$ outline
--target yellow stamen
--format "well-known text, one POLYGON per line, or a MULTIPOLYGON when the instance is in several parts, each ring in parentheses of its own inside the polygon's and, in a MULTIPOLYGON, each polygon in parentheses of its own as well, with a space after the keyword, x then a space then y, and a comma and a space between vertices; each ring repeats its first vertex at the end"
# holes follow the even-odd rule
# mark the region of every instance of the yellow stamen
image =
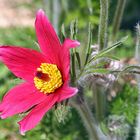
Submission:
POLYGON ((34 83, 36 88, 45 94, 48 94, 53 92, 63 84, 62 80, 62 76, 59 70, 55 64, 42 63, 38 69, 37 67, 37 73, 35 77, 34 78, 34 83))

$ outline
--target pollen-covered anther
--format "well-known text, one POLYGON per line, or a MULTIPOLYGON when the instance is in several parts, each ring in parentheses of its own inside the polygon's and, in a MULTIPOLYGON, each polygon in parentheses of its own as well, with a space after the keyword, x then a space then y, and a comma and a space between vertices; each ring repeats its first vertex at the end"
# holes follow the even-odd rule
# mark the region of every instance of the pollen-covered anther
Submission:
POLYGON ((36 88, 45 94, 48 94, 53 92, 60 87, 61 87, 62 83, 63 85, 62 76, 59 70, 55 64, 43 63, 42 63, 38 69, 37 67, 37 71, 36 74, 34 78, 34 83, 36 88))

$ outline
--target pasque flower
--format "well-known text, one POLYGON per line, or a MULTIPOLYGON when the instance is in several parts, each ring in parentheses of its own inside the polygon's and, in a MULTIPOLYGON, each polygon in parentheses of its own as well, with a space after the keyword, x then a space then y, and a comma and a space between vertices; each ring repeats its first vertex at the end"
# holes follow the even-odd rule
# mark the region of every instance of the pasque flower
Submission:
POLYGON ((27 112, 30 108, 30 111, 27 116, 26 116, 19 122, 21 135, 27 131, 33 128, 37 125, 44 115, 49 109, 53 107, 53 105, 73 96, 77 93, 77 88, 70 87, 69 85, 70 73, 69 75, 70 63, 70 53, 69 49, 81 45, 78 41, 67 39, 61 44, 51 24, 46 16, 42 10, 38 10, 36 17, 35 26, 38 42, 41 50, 40 52, 31 49, 14 46, 0 46, 0 59, 17 77, 22 78, 25 82, 21 83, 10 90, 4 97, 0 105, 0 117, 3 119, 19 113, 27 112))

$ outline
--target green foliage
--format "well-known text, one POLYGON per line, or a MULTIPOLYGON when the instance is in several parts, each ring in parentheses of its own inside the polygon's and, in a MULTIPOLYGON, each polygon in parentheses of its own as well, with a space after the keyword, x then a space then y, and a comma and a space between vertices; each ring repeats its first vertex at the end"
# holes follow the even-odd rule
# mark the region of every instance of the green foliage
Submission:
POLYGON ((70 25, 68 24, 74 19, 78 18, 79 22, 79 27, 80 29, 86 26, 88 22, 90 22, 94 24, 95 27, 96 25, 96 28, 99 21, 99 1, 91 1, 91 5, 89 5, 88 0, 83 1, 79 0, 68 0, 66 1, 70 3, 70 5, 68 5, 68 7, 67 11, 71 11, 69 12, 64 12, 62 16, 66 15, 65 16, 66 18, 64 20, 66 25, 70 25), (92 13, 90 9, 92 9, 93 12, 92 13))
POLYGON ((130 125, 133 125, 135 121, 138 109, 137 105, 138 91, 137 87, 133 86, 133 87, 132 89, 132 85, 128 84, 125 84, 122 88, 122 89, 118 94, 116 98, 110 103, 110 106, 111 114, 119 115, 123 115, 127 121, 130 125))
POLYGON ((21 138, 24 140, 29 140, 27 139, 34 140, 34 138, 35 138, 39 140, 69 140, 77 138, 75 139, 80 140, 86 140, 86 135, 84 131, 84 129, 81 122, 79 117, 77 113, 74 109, 71 109, 71 114, 68 119, 66 119, 64 123, 58 123, 58 121, 54 114, 54 110, 48 112, 44 117, 44 118, 38 126, 33 130, 32 130, 29 132, 23 137, 21 138), (81 130, 81 132, 78 131, 81 130))
POLYGON ((135 56, 134 55, 134 50, 135 44, 132 32, 131 32, 127 30, 124 32, 122 29, 118 34, 118 38, 123 38, 121 37, 127 36, 128 37, 126 41, 124 42, 122 46, 116 48, 115 55, 120 58, 124 58, 127 57, 127 58, 135 56))
POLYGON ((55 112, 54 112, 57 119, 59 123, 65 123, 66 119, 70 118, 69 117, 68 115, 71 115, 70 108, 70 107, 64 104, 65 105, 61 104, 58 104, 55 110, 55 112))
POLYGON ((32 28, 25 28, 14 27, 10 28, 0 28, 0 44, 15 46, 20 46, 32 48, 37 49, 37 47, 35 45, 35 30, 32 28))
POLYGON ((96 55, 92 58, 91 59, 90 61, 93 60, 95 61, 96 59, 101 58, 105 56, 111 51, 115 49, 115 48, 119 46, 124 42, 126 41, 127 37, 125 37, 123 38, 119 41, 114 44, 113 44, 110 46, 102 50, 96 55))

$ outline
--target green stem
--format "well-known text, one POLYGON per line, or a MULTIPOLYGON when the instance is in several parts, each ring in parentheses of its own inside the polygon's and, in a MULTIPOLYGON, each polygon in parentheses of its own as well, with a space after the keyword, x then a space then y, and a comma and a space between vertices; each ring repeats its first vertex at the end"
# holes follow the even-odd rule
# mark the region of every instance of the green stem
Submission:
POLYGON ((112 41, 114 41, 116 37, 118 31, 120 27, 121 22, 123 15, 126 3, 126 0, 118 0, 117 6, 116 9, 114 18, 113 22, 112 35, 112 41))
POLYGON ((75 66, 76 66, 75 63, 75 56, 74 49, 72 49, 71 52, 71 75, 72 73, 71 77, 71 81, 73 84, 76 78, 76 73, 75 69, 76 71, 75 66))
POLYGON ((95 84, 93 87, 94 100, 95 104, 96 115, 96 119, 98 120, 98 122, 104 121, 103 120, 105 116, 106 108, 106 98, 104 88, 100 85, 95 84))
MULTIPOLYGON (((140 75, 136 75, 137 80, 138 84, 138 114, 137 118, 136 133, 135 140, 140 140, 140 75)), ((135 57, 138 62, 139 65, 140 63, 140 26, 138 23, 137 28, 137 35, 136 46, 135 57)))
MULTIPOLYGON (((107 37, 108 23, 108 15, 109 1, 107 0, 100 0, 100 18, 99 29, 98 38, 98 42, 100 49, 101 50, 105 48, 107 48, 107 41, 108 35, 107 37)), ((96 85, 94 85, 94 88, 97 88, 95 89, 93 89, 95 96, 96 100, 95 98, 96 110, 96 116, 98 121, 99 121, 104 118, 105 110, 106 100, 106 96, 104 90, 102 90, 102 87, 96 87, 96 85)))
POLYGON ((89 139, 92 140, 99 140, 99 138, 96 131, 97 131, 95 125, 94 127, 94 123, 91 123, 94 121, 92 121, 90 116, 89 115, 90 112, 89 111, 87 107, 87 104, 82 104, 80 105, 78 107, 78 105, 75 107, 79 113, 83 121, 89 136, 89 139))
POLYGON ((79 101, 72 102, 72 104, 79 113, 86 129, 89 137, 89 140, 100 140, 101 136, 102 138, 102 140, 107 140, 105 139, 106 137, 102 134, 101 133, 101 132, 98 127, 95 120, 94 120, 91 110, 89 108, 88 103, 87 105, 86 101, 81 101, 81 97, 78 97, 78 99, 79 101), (80 100, 80 104, 79 102, 80 100))
POLYGON ((43 8, 48 10, 46 11, 49 18, 52 23, 53 20, 53 14, 52 16, 53 8, 53 1, 47 0, 43 0, 43 8))
POLYGON ((53 12, 51 14, 53 15, 52 20, 53 25, 57 34, 58 34, 59 18, 61 13, 61 8, 60 1, 58 0, 52 0, 53 2, 53 12))
POLYGON ((83 95, 83 91, 81 87, 79 90, 79 95, 78 95, 76 100, 70 103, 72 103, 72 104, 76 109, 79 113, 83 121, 84 125, 86 128, 87 132, 89 136, 89 140, 107 140, 107 138, 101 131, 98 126, 98 125, 95 120, 93 116, 92 112, 87 103, 84 99, 83 95))
POLYGON ((100 21, 99 26, 98 39, 98 43, 99 45, 101 51, 102 49, 107 47, 107 34, 108 20, 108 7, 109 3, 108 0, 100 0, 100 21))

